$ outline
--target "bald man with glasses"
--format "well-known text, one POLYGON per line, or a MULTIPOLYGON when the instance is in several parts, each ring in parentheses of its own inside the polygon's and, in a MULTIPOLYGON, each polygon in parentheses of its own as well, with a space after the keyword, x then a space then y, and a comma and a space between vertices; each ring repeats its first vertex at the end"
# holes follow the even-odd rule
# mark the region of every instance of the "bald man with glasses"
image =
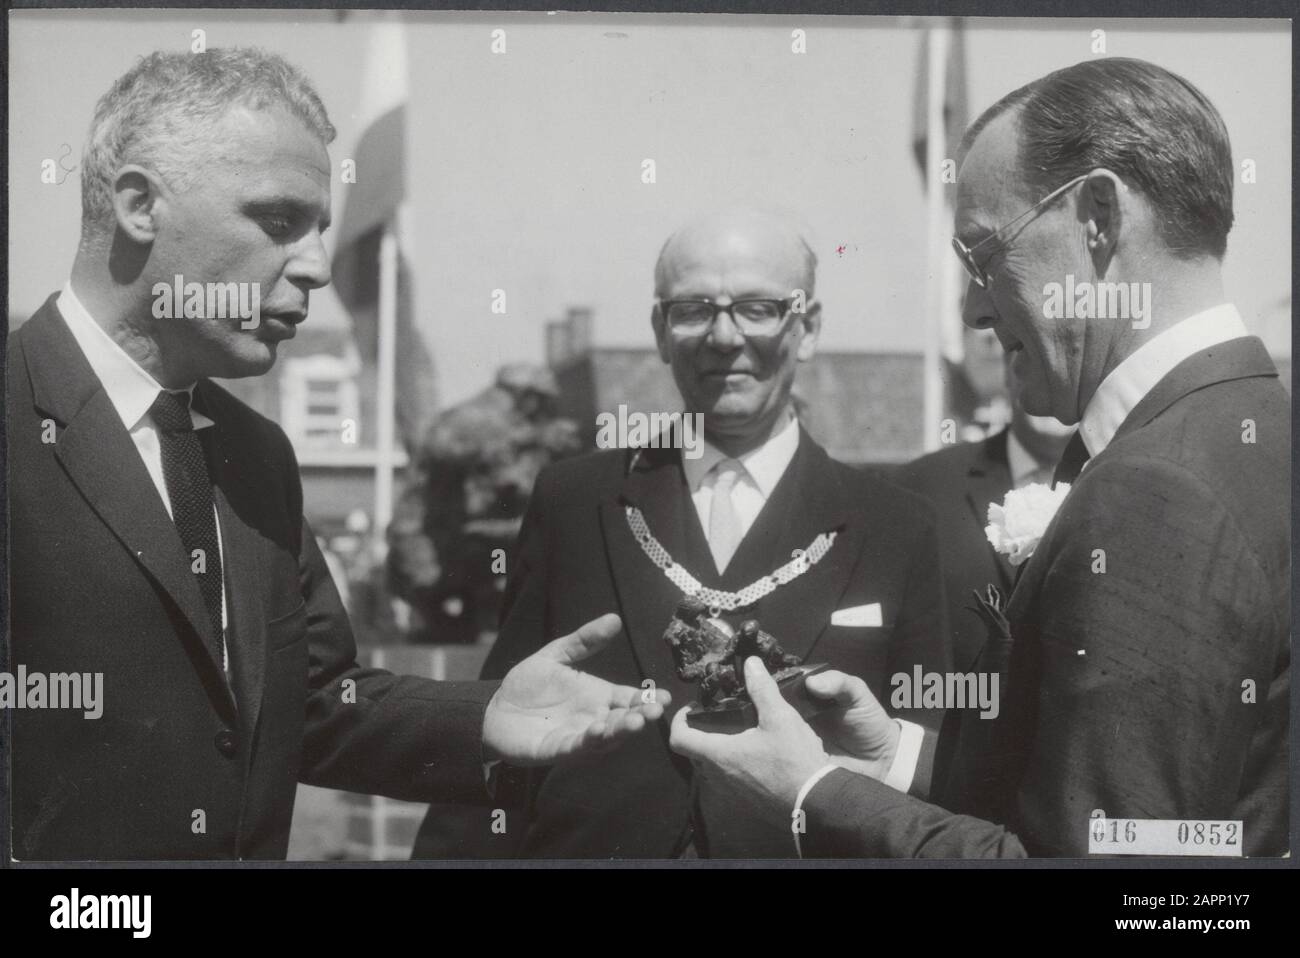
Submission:
MULTIPOLYGON (((699 699, 699 688, 678 678, 664 633, 680 602, 700 594, 714 615, 736 628, 751 617, 801 660, 830 663, 887 697, 892 674, 949 670, 950 654, 933 516, 924 500, 833 460, 803 429, 793 414, 791 392, 797 366, 813 357, 823 317, 814 289, 816 258, 799 231, 782 217, 743 209, 699 218, 672 234, 657 261, 651 323, 659 356, 671 369, 683 403, 678 411, 703 414, 705 443, 698 459, 673 448, 607 450, 550 466, 539 477, 511 563, 502 630, 483 675, 499 675, 537 648, 541 639, 591 617, 592 610, 620 612, 626 637, 586 664, 595 676, 671 692, 674 704, 699 699)), ((666 721, 655 734, 584 766, 532 774, 516 795, 528 809, 525 825, 494 846, 500 854, 537 858, 794 857, 790 821, 764 819, 735 794, 701 781, 689 763, 670 754, 666 721)), ((931 746, 942 712, 919 710, 904 717, 907 738, 919 753, 931 746)), ((901 788, 925 794, 929 752, 901 788)))

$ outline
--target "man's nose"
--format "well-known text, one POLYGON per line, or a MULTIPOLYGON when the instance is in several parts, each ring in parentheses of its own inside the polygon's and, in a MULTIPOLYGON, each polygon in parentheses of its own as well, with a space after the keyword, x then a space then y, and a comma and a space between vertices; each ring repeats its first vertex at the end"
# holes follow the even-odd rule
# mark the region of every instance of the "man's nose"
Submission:
POLYGON ((313 230, 302 238, 295 248, 286 268, 286 275, 296 285, 310 289, 321 288, 331 281, 331 267, 321 234, 318 230, 313 230))
POLYGON ((719 351, 731 351, 743 347, 745 340, 732 314, 729 310, 720 310, 716 313, 707 338, 708 344, 719 351))
POLYGON ((991 298, 986 290, 982 288, 972 280, 968 280, 966 293, 962 307, 962 320, 964 325, 972 329, 986 329, 992 327, 997 319, 991 298))

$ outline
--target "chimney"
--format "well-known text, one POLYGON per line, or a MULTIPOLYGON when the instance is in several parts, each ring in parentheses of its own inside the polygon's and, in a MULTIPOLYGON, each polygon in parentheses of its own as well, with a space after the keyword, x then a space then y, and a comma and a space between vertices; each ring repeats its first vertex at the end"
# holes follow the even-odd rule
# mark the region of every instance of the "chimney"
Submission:
POLYGON ((571 358, 570 337, 570 330, 566 321, 549 321, 546 325, 545 335, 547 364, 553 369, 558 368, 563 365, 571 358))
POLYGON ((586 355, 591 350, 592 324, 592 311, 590 307, 569 307, 566 320, 569 331, 569 343, 570 357, 574 358, 586 355))

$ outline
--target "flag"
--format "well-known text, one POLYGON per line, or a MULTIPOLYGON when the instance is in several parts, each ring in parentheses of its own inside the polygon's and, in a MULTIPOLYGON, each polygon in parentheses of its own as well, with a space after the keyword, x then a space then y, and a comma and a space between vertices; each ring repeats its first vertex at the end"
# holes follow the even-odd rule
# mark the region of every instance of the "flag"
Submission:
MULTIPOLYGON (((968 112, 963 19, 953 18, 940 24, 949 31, 944 73, 944 95, 942 101, 944 140, 942 158, 954 160, 957 148, 969 122, 968 112)), ((922 186, 927 195, 932 187, 940 183, 940 169, 926 170, 929 121, 929 64, 930 34, 934 27, 928 27, 920 33, 914 101, 912 147, 922 178, 922 186)), ((960 316, 961 291, 964 287, 964 278, 954 256, 941 263, 941 279, 944 305, 940 330, 940 351, 947 364, 959 364, 963 357, 963 331, 960 316)), ((952 220, 953 186, 944 183, 944 200, 948 223, 952 220)))
MULTIPOLYGON (((948 151, 950 156, 954 153, 969 123, 967 99, 964 32, 962 18, 953 18, 948 25, 950 33, 945 79, 945 93, 943 101, 944 126, 948 151)), ((923 187, 928 190, 931 180, 924 169, 927 145, 928 117, 927 113, 929 64, 928 59, 928 27, 919 37, 918 64, 913 113, 913 149, 916 160, 923 173, 923 187)))
POLYGON ((371 24, 364 56, 359 116, 362 131, 352 150, 341 157, 345 197, 332 267, 335 289, 352 316, 359 355, 372 369, 377 360, 380 274, 379 249, 385 227, 399 231, 396 326, 395 409, 397 433, 409 450, 418 441, 436 403, 433 365, 424 340, 414 325, 411 273, 398 226, 406 195, 406 127, 409 96, 405 31, 402 23, 387 16, 371 24))

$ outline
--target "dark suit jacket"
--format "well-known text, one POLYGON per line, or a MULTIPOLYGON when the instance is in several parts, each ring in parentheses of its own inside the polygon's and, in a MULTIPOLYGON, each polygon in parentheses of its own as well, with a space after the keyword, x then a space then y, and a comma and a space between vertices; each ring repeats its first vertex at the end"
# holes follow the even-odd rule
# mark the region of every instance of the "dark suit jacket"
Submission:
MULTIPOLYGON (((721 578, 708 560, 683 558, 709 555, 676 450, 644 450, 628 472, 629 453, 612 450, 554 464, 540 474, 509 570, 504 626, 485 666, 484 676, 499 675, 544 642, 610 610, 622 614, 627 637, 587 663, 592 674, 637 687, 647 679, 671 692, 675 709, 698 698, 697 688, 678 680, 663 633, 682 594, 645 555, 627 526, 625 505, 638 505, 659 542, 705 584, 733 591, 774 570, 824 531, 839 530, 832 548, 809 572, 761 600, 753 616, 792 653, 865 677, 878 695, 887 695, 888 676, 919 663, 928 671, 949 668, 932 512, 919 497, 834 461, 801 430, 797 453, 721 578), (830 625, 832 611, 880 602, 883 626, 860 628, 830 625)), ((694 789, 690 764, 667 748, 669 716, 655 734, 643 735, 598 760, 533 776, 527 791, 529 822, 514 844, 495 845, 496 854, 546 858, 663 858, 677 856, 691 840, 700 854, 715 857, 793 857, 790 830, 761 825, 745 810, 729 806, 706 789, 694 789)), ((937 726, 940 715, 922 712, 909 717, 937 726)))
POLYGON ((1010 602, 1013 645, 1003 716, 1007 719, 1008 773, 991 807, 975 810, 993 822, 954 815, 847 772, 833 772, 809 793, 806 848, 808 854, 901 857, 1087 856, 1089 816, 1098 809, 1108 818, 1242 820, 1246 855, 1279 855, 1287 849, 1290 594, 1289 469, 1291 435, 1288 397, 1261 342, 1250 336, 1207 349, 1176 366, 1133 410, 1106 449, 1080 475, 1027 565, 1010 602))
POLYGON ((1007 449, 1008 432, 1007 428, 979 442, 958 444, 926 455, 899 468, 888 478, 926 498, 935 508, 949 624, 953 637, 954 669, 969 672, 987 637, 986 629, 971 609, 971 590, 983 590, 987 584, 995 585, 1008 596, 1014 583, 1013 566, 995 551, 985 535, 989 503, 1001 501, 1012 485, 1007 449))
POLYGON ((415 800, 482 794, 481 729, 492 685, 432 682, 358 667, 348 620, 302 512, 302 494, 293 449, 280 429, 205 379, 195 389, 195 404, 217 424, 200 432, 209 458, 223 543, 234 695, 204 643, 211 625, 181 541, 128 433, 56 308, 54 298, 9 338, 7 395, 11 540, 10 578, 12 659, 30 672, 102 672, 104 705, 98 721, 72 711, 16 710, 11 713, 14 857, 39 860, 108 859, 284 858, 297 781, 415 800))

